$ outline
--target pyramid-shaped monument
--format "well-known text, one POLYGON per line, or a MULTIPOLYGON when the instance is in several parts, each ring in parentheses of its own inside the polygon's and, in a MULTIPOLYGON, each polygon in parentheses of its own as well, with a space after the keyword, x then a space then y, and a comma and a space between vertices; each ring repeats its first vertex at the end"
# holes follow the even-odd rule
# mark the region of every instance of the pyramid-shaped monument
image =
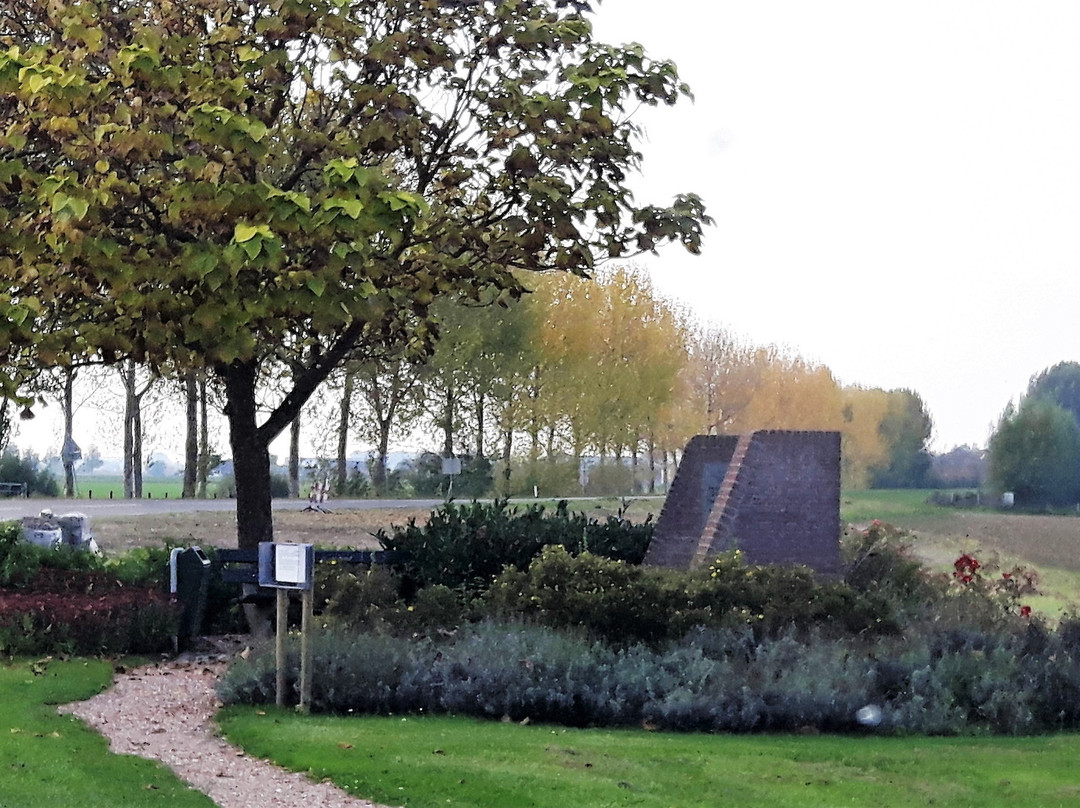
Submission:
POLYGON ((802 564, 827 575, 840 572, 840 432, 763 430, 736 436, 695 436, 687 445, 658 521, 644 563, 682 569, 698 567, 724 552, 740 549, 748 564, 802 564))

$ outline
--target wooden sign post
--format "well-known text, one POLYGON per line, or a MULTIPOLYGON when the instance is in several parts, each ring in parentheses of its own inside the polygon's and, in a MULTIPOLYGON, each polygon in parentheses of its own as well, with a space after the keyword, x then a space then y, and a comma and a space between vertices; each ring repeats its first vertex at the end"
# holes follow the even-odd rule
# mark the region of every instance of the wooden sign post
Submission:
POLYGON ((313 609, 313 581, 314 559, 313 545, 263 542, 259 546, 259 586, 277 589, 276 610, 276 704, 283 707, 286 702, 286 647, 288 592, 300 590, 302 599, 300 689, 299 711, 306 713, 310 711, 311 691, 310 628, 313 609))

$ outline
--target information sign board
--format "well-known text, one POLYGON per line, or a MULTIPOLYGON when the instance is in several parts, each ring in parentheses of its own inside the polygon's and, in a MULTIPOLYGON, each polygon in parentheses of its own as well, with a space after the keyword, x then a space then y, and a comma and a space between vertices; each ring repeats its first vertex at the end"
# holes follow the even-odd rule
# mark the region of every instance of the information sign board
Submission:
POLYGON ((260 587, 296 590, 310 590, 313 584, 314 552, 312 544, 279 543, 264 542, 259 544, 259 555, 258 574, 260 587))

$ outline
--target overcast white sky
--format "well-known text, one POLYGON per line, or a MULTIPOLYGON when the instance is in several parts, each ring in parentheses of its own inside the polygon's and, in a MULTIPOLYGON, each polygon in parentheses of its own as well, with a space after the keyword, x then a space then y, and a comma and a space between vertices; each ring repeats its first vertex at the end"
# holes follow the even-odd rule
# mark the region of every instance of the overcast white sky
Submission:
POLYGON ((1080 2, 995 2, 991 0, 816 0, 604 0, 594 26, 599 39, 641 42, 652 56, 673 59, 697 96, 695 102, 647 116, 645 177, 637 184, 639 201, 665 201, 675 192, 691 190, 703 196, 715 221, 700 258, 669 248, 645 262, 663 293, 687 302, 700 316, 759 342, 783 344, 830 367, 843 383, 918 390, 936 422, 935 449, 968 443, 982 445, 1007 402, 1022 393, 1031 374, 1065 359, 1079 359, 1074 315, 1080 290, 1080 2))
MULTIPOLYGON (((694 190, 704 198, 717 225, 708 231, 704 254, 696 259, 673 247, 645 260, 660 291, 691 306, 701 317, 760 343, 780 343, 829 366, 843 383, 918 390, 936 422, 935 449, 968 443, 983 445, 1004 406, 1023 391, 1031 375, 1061 360, 1080 359, 1074 314, 1080 292, 1080 1, 997 2, 991 0, 604 0, 594 24, 599 39, 616 42, 639 41, 655 57, 674 59, 697 101, 641 116, 647 130, 645 176, 636 182, 639 201, 667 202, 674 193, 694 190)), ((76 438, 85 446, 100 441, 82 424, 76 438)))

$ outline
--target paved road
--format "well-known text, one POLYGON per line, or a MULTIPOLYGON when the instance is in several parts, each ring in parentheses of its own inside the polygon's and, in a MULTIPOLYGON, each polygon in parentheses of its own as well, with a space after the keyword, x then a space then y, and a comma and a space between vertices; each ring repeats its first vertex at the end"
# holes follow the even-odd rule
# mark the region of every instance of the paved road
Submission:
MULTIPOLYGON (((139 500, 107 499, 27 499, 15 498, 0 500, 0 521, 38 515, 43 510, 48 509, 57 515, 74 512, 84 513, 92 518, 96 516, 109 517, 206 511, 233 511, 237 505, 233 499, 143 499, 139 500)), ((328 511, 400 508, 435 508, 445 501, 438 499, 412 500, 389 499, 384 500, 359 499, 355 500, 334 500, 323 505, 328 511)), ((302 510, 310 505, 305 499, 278 499, 273 502, 274 510, 302 510)))

